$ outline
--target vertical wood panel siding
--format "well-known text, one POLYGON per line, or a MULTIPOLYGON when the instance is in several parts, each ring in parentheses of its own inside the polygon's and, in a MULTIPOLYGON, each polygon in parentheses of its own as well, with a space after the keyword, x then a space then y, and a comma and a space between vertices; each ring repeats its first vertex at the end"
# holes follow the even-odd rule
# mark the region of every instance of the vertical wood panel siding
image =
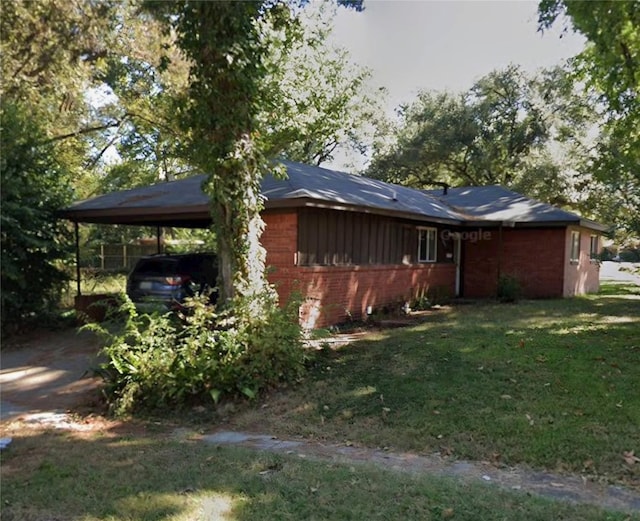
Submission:
MULTIPOLYGON (((299 209, 298 238, 298 266, 380 265, 417 264, 418 240, 417 224, 408 221, 389 217, 353 212, 311 208, 299 209)), ((453 263, 453 245, 451 240, 442 241, 440 231, 444 228, 440 226, 438 230, 437 243, 437 263, 453 263)))

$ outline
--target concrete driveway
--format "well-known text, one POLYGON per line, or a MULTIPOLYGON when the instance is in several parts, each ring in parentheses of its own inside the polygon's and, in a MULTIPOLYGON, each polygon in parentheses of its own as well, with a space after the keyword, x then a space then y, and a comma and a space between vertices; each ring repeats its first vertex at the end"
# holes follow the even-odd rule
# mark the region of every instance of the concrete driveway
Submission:
POLYGON ((100 342, 94 334, 88 331, 78 332, 75 328, 59 331, 35 333, 3 344, 0 365, 0 421, 25 415, 46 412, 64 412, 87 403, 94 403, 99 395, 98 388, 101 380, 93 376, 91 369, 98 366, 97 354, 100 348, 100 342))

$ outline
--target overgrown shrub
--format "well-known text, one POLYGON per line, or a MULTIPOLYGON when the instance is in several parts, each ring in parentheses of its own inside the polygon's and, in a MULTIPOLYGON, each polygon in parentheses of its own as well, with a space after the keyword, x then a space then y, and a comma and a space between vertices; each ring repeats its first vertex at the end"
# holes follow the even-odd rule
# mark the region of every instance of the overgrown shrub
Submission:
POLYGON ((521 285, 517 277, 510 275, 500 275, 498 280, 497 297, 500 302, 515 302, 520 299, 522 292, 521 285))
POLYGON ((104 349, 108 361, 102 365, 100 372, 106 382, 106 394, 114 413, 120 414, 142 409, 153 409, 219 401, 222 396, 238 396, 255 397, 260 391, 279 383, 298 379, 304 370, 304 354, 298 317, 298 302, 292 301, 282 310, 270 295, 263 295, 265 314, 256 317, 248 300, 239 298, 229 310, 219 312, 209 304, 207 296, 191 299, 180 316, 169 313, 165 314, 139 315, 131 302, 125 296, 119 313, 126 319, 117 333, 109 333, 109 327, 90 325, 107 336, 107 343, 104 349))

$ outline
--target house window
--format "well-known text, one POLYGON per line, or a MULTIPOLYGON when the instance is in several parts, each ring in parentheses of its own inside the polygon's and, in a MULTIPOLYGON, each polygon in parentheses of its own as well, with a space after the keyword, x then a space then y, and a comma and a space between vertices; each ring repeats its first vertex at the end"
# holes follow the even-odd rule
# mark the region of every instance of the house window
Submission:
POLYGON ((574 263, 578 263, 579 259, 580 251, 580 232, 576 231, 571 231, 571 245, 570 258, 570 262, 574 263))
POLYGON ((419 246, 418 244, 418 262, 436 262, 437 234, 436 228, 420 228, 418 231, 419 246))
POLYGON ((591 235, 590 238, 590 259, 593 260, 598 260, 599 252, 599 237, 596 235, 591 235))

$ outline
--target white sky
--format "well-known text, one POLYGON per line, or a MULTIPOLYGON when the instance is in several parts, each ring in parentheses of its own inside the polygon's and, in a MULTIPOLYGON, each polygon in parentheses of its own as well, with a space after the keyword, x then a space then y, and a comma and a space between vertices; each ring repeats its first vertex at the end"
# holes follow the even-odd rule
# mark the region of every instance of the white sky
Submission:
POLYGON ((439 1, 365 0, 363 13, 340 8, 337 15, 334 38, 349 49, 355 62, 370 67, 373 71, 374 86, 385 86, 389 92, 389 107, 390 111, 403 101, 411 101, 420 89, 429 89, 462 91, 471 87, 474 81, 495 69, 505 67, 511 63, 518 64, 528 71, 557 64, 581 51, 584 44, 584 38, 569 32, 560 39, 560 24, 544 34, 537 32, 537 1, 481 1, 443 0, 439 1))

